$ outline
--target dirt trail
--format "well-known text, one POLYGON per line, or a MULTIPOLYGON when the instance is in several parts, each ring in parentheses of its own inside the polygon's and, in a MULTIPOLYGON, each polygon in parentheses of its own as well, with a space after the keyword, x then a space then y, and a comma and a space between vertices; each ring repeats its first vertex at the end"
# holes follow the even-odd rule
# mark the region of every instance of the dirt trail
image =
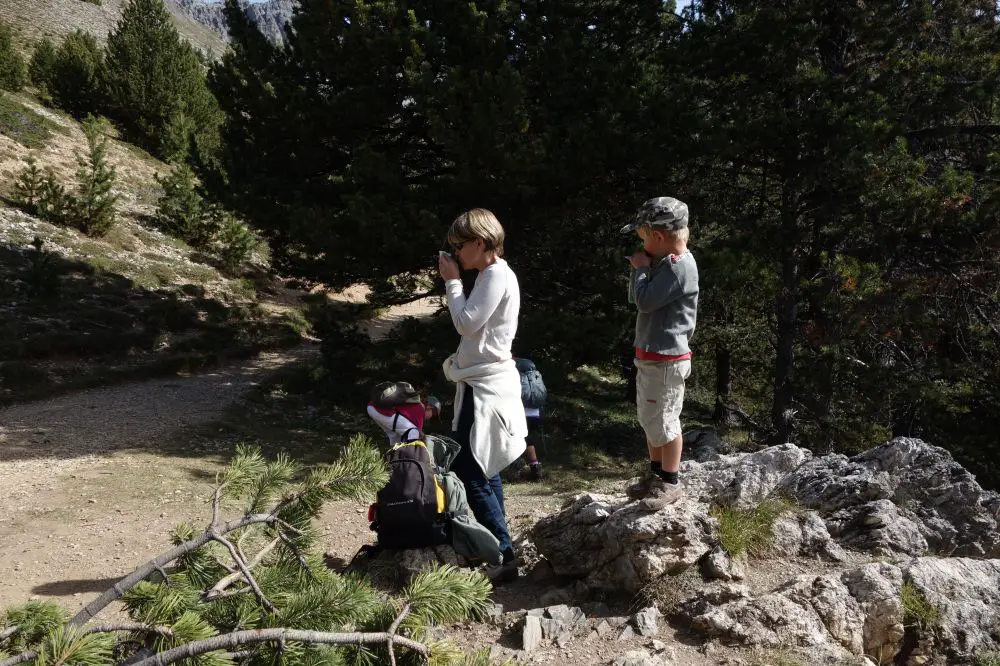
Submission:
MULTIPOLYGON (((263 353, 257 357, 200 374, 131 382, 59 396, 50 400, 15 405, 0 411, 0 608, 36 598, 57 600, 73 611, 137 565, 168 547, 170 527, 187 520, 198 526, 206 524, 206 501, 229 452, 213 449, 211 444, 196 444, 181 450, 157 447, 226 414, 246 392, 276 370, 318 356, 318 343, 309 342, 290 350, 263 353)), ((330 506, 321 521, 342 553, 354 552, 369 536, 361 508, 346 504, 330 506)), ((403 316, 424 316, 434 311, 438 303, 429 301, 391 309, 366 327, 373 336, 382 335, 403 316)))

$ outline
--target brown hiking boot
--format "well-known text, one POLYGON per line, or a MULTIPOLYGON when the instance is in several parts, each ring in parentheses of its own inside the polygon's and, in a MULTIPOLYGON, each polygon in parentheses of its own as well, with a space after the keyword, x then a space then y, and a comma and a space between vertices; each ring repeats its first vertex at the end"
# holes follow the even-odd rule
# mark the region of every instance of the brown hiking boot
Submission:
POLYGON ((647 511, 657 511, 668 505, 675 503, 683 494, 683 490, 679 484, 673 484, 667 483, 657 477, 650 485, 648 493, 639 503, 640 508, 647 511))
POLYGON ((626 489, 626 494, 630 499, 637 500, 644 498, 649 492, 651 485, 654 481, 659 481, 659 477, 651 470, 646 472, 644 476, 634 478, 626 489))

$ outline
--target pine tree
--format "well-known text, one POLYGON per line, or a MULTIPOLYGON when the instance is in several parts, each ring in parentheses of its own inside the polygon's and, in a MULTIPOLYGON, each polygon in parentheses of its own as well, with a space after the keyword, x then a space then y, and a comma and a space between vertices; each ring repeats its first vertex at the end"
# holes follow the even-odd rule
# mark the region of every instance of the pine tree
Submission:
POLYGON ((23 58, 14 43, 12 29, 0 20, 0 89, 19 91, 27 81, 27 69, 23 58))
POLYGON ((75 224, 89 236, 103 236, 116 224, 116 206, 119 196, 111 191, 115 183, 116 175, 116 168, 108 165, 106 157, 107 143, 102 124, 91 117, 83 124, 88 144, 87 156, 77 155, 79 167, 77 172, 78 188, 72 207, 75 224))
POLYGON ((390 276, 426 270, 453 217, 471 206, 491 207, 509 231, 508 250, 543 324, 522 327, 533 348, 569 363, 604 359, 624 325, 619 239, 611 219, 651 195, 635 183, 663 183, 664 166, 648 173, 632 156, 649 135, 642 109, 649 56, 662 40, 664 4, 657 2, 588 2, 581 0, 529 3, 333 3, 311 0, 300 3, 285 51, 268 45, 234 0, 226 4, 233 49, 212 70, 209 81, 226 115, 220 173, 198 172, 212 192, 264 233, 284 270, 337 286, 365 280, 382 303, 418 295, 394 288, 390 276), (553 281, 575 287, 557 296, 549 287, 553 281))
POLYGON ((37 166, 37 160, 33 155, 29 155, 24 158, 26 165, 18 174, 15 180, 12 196, 14 203, 28 213, 33 214, 37 213, 39 200, 41 196, 45 179, 43 173, 37 166))
POLYGON ((50 95, 49 89, 56 58, 56 49, 52 41, 47 37, 43 37, 36 45, 28 68, 29 80, 45 95, 50 95))
POLYGON ((977 218, 976 207, 985 201, 975 193, 987 183, 975 161, 983 159, 983 137, 996 133, 975 119, 989 117, 997 76, 996 63, 988 56, 998 40, 994 9, 955 2, 896 5, 832 5, 805 0, 779 5, 748 1, 698 3, 672 69, 683 79, 681 103, 704 111, 687 152, 706 156, 693 164, 713 186, 702 210, 731 226, 726 241, 730 251, 750 252, 763 261, 773 279, 775 335, 771 420, 775 440, 786 441, 795 419, 808 428, 816 448, 868 444, 887 434, 896 381, 880 330, 895 329, 901 320, 878 322, 887 285, 926 281, 928 263, 914 262, 908 252, 963 218, 977 218))
POLYGON ((75 203, 75 199, 66 190, 64 186, 60 183, 51 167, 46 167, 42 181, 36 209, 39 218, 57 224, 64 225, 71 221, 75 203))
POLYGON ((163 194, 157 205, 156 218, 158 226, 162 231, 182 239, 194 248, 204 248, 209 245, 215 234, 215 230, 205 219, 205 203, 196 188, 196 180, 193 172, 185 163, 174 164, 166 177, 156 176, 157 181, 163 189, 163 194))
POLYGON ((227 469, 219 476, 209 523, 202 531, 187 523, 173 529, 173 548, 139 567, 68 620, 65 612, 49 602, 32 602, 9 609, 0 628, 0 648, 18 663, 36 658, 41 663, 113 664, 188 663, 281 663, 290 666, 324 663, 388 664, 393 663, 484 664, 482 653, 467 658, 447 643, 429 641, 427 625, 483 616, 491 586, 483 575, 446 566, 429 569, 415 576, 401 592, 391 595, 374 587, 366 577, 337 574, 328 569, 315 549, 316 533, 313 523, 326 502, 336 499, 369 500, 388 478, 382 456, 366 439, 357 437, 334 463, 304 470, 283 455, 269 462, 254 448, 240 447, 227 469), (129 622, 90 624, 110 603, 121 599, 129 622))
POLYGON ((106 50, 106 83, 112 115, 123 124, 128 134, 162 158, 170 159, 187 149, 188 137, 178 140, 177 133, 195 133, 196 139, 214 150, 217 142, 218 107, 205 85, 205 62, 188 43, 182 41, 162 0, 132 0, 126 8, 116 29, 108 38, 106 50))
POLYGON ((47 89, 56 105, 79 119, 96 112, 102 108, 104 100, 102 81, 103 55, 93 35, 77 30, 65 37, 64 41, 56 52, 46 84, 47 89))

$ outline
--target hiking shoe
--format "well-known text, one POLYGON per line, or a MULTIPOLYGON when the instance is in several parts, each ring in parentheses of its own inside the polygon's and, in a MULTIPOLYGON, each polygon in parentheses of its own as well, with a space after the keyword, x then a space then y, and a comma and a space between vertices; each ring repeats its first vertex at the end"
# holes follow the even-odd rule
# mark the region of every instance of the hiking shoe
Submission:
POLYGON ((651 485, 655 481, 660 481, 659 476, 650 470, 646 472, 644 476, 634 478, 626 489, 626 494, 630 499, 637 500, 644 498, 649 492, 651 485))
POLYGON ((543 476, 542 466, 539 464, 535 464, 533 465, 529 465, 526 474, 526 480, 531 481, 538 481, 542 480, 543 476))
POLYGON ((490 582, 495 586, 514 581, 519 577, 518 560, 515 559, 508 562, 488 568, 485 573, 490 582))
POLYGON ((683 494, 683 490, 679 484, 673 484, 667 483, 661 479, 657 478, 650 485, 647 495, 639 502, 639 507, 644 510, 649 511, 657 511, 668 505, 675 503, 683 494))

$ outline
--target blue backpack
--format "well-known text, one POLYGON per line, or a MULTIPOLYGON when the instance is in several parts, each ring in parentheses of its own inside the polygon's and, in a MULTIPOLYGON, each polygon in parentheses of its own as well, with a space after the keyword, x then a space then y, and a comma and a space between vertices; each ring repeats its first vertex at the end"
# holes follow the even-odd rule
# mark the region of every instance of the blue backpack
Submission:
POLYGON ((521 399, 524 407, 541 409, 545 407, 547 392, 541 373, 531 359, 520 358, 515 361, 517 369, 520 375, 521 387, 521 399))

